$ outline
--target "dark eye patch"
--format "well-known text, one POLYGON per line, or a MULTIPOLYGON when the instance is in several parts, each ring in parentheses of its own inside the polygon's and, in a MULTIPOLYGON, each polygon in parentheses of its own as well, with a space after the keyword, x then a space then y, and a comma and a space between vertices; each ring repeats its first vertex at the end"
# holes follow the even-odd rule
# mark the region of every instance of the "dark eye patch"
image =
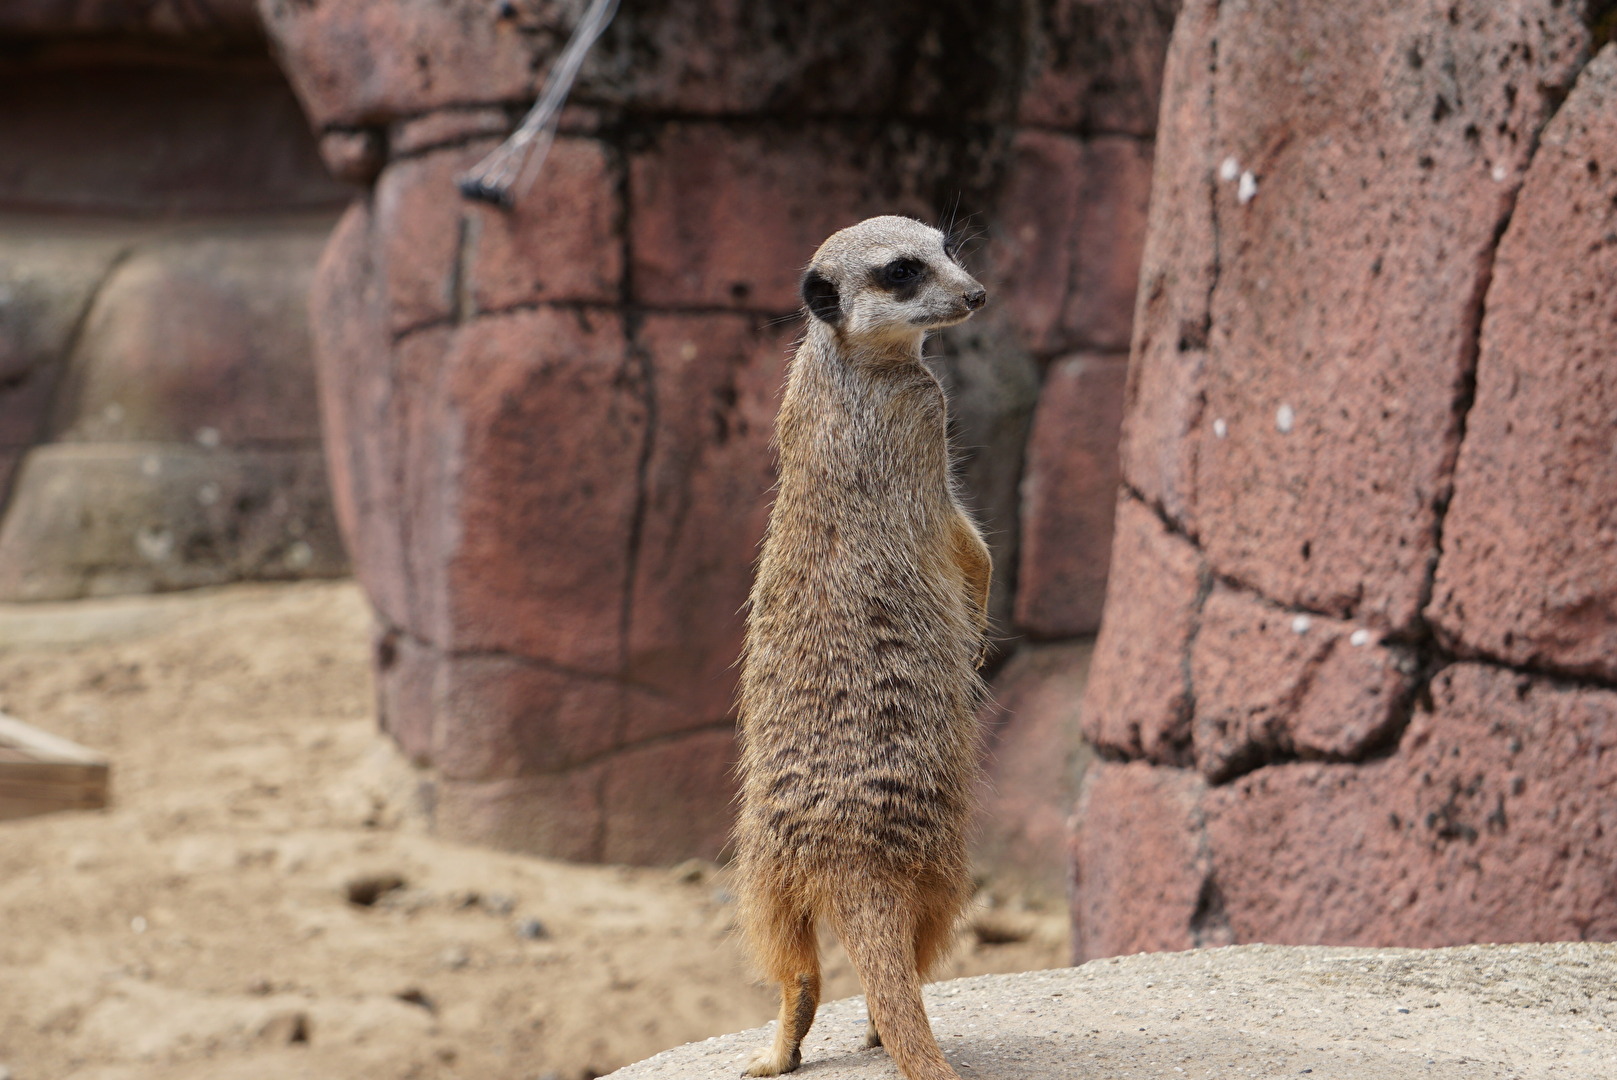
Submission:
POLYGON ((905 257, 893 260, 876 271, 875 275, 878 285, 890 291, 912 291, 925 277, 927 270, 925 263, 917 259, 905 257))

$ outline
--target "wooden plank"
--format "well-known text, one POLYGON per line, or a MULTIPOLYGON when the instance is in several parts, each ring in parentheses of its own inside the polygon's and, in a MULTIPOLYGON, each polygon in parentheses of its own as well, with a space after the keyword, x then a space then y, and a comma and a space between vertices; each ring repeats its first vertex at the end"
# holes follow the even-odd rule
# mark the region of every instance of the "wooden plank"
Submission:
POLYGON ((107 806, 109 764, 105 757, 75 743, 43 731, 0 713, 0 820, 28 817, 59 810, 94 809, 107 806))
POLYGON ((85 785, 32 785, 0 781, 0 798, 77 807, 89 805, 97 806, 104 805, 104 787, 85 785))
POLYGON ((0 761, 0 782, 11 781, 32 783, 67 784, 94 784, 105 785, 108 773, 108 765, 67 764, 50 761, 29 760, 19 761, 0 761))
POLYGON ((0 821, 14 820, 67 810, 91 810, 103 808, 104 803, 92 803, 65 805, 56 802, 46 803, 23 799, 13 799, 0 794, 0 821))

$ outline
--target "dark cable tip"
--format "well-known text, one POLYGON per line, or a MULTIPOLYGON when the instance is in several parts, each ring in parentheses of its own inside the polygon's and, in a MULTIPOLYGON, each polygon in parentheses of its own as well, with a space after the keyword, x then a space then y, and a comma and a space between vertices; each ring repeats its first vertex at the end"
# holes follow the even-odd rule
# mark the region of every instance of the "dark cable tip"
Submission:
POLYGON ((459 191, 464 198, 489 204, 505 210, 512 209, 514 202, 509 187, 479 176, 467 175, 458 179, 457 184, 459 191))

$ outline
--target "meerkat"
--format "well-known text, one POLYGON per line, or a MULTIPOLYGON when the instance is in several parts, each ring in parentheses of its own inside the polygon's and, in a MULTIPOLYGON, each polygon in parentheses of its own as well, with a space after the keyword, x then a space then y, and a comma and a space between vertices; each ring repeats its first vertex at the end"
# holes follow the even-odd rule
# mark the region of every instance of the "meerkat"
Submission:
POLYGON ((783 989, 774 1043, 751 1062, 746 1076, 773 1076, 796 1069, 820 999, 817 923, 826 919, 843 944, 866 992, 870 1019, 866 1045, 884 1045, 907 1080, 959 1080, 938 1047, 922 1003, 921 984, 952 941, 958 917, 972 893, 965 842, 978 769, 981 680, 991 568, 989 550, 953 488, 943 389, 921 360, 926 333, 963 321, 984 304, 987 292, 962 268, 946 235, 914 219, 884 215, 837 232, 819 248, 801 282, 809 326, 793 357, 776 427, 780 479, 750 598, 740 689, 741 806, 735 831, 741 925, 763 972, 783 989))

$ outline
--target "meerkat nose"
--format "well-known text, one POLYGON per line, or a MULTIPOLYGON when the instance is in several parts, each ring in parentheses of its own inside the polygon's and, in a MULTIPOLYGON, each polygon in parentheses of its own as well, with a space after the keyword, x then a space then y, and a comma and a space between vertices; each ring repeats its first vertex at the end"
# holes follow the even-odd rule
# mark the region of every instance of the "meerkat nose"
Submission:
POLYGON ((973 311, 981 308, 986 301, 987 294, 985 289, 979 288, 974 291, 964 294, 964 300, 968 308, 973 311))

